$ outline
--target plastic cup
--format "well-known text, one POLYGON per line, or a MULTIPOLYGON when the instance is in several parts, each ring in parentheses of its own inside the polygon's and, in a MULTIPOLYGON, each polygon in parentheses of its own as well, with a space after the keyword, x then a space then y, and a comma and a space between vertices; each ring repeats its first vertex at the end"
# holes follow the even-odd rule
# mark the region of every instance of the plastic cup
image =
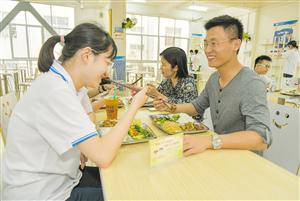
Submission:
POLYGON ((115 120, 117 119, 118 107, 119 103, 118 98, 116 99, 111 98, 107 98, 106 100, 105 98, 106 112, 108 121, 109 120, 115 120))

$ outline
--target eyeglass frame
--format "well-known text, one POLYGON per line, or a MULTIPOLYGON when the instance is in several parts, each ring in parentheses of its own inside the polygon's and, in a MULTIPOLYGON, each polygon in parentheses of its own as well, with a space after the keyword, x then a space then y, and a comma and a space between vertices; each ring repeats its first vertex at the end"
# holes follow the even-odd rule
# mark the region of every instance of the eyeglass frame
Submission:
MULTIPOLYGON (((109 63, 107 67, 109 68, 113 68, 114 64, 114 62, 110 61, 106 61, 109 63)), ((91 51, 96 54, 100 54, 100 52, 96 50, 94 50, 94 49, 90 47, 91 51)))
POLYGON ((213 49, 217 48, 220 44, 225 42, 240 39, 238 38, 230 38, 232 39, 228 39, 221 41, 213 41, 205 42, 204 40, 203 47, 205 49, 209 47, 211 47, 213 49), (214 47, 211 45, 212 42, 215 42, 216 44, 214 47), (209 44, 210 43, 210 46, 209 44))
POLYGON ((256 65, 259 65, 269 69, 271 68, 271 65, 269 64, 265 64, 259 63, 256 65))

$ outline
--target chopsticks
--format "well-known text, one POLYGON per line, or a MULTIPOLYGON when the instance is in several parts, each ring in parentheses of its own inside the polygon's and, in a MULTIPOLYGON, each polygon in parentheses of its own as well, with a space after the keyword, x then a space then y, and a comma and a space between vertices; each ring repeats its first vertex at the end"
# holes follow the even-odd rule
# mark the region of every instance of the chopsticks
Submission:
MULTIPOLYGON (((117 85, 133 90, 137 92, 141 90, 136 88, 135 87, 130 85, 117 82, 113 80, 109 79, 111 82, 117 85)), ((168 102, 162 99, 160 99, 164 105, 166 105, 170 110, 171 108, 168 104, 168 102)), ((157 99, 157 97, 155 96, 150 95, 146 94, 148 97, 155 99, 157 99)), ((142 78, 139 78, 136 82, 140 79, 142 78)))
POLYGON ((111 82, 117 85, 130 89, 139 92, 137 91, 141 91, 133 86, 126 84, 120 83, 110 79, 111 82))
POLYGON ((141 77, 137 79, 137 80, 130 84, 133 85, 137 83, 137 82, 143 78, 143 76, 141 76, 141 77))

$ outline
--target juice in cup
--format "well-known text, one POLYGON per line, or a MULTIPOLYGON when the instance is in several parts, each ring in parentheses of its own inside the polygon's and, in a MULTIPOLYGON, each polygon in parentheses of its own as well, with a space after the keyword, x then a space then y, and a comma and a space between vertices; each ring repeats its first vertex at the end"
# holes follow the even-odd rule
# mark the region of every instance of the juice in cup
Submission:
POLYGON ((118 106, 119 104, 118 98, 108 98, 106 99, 105 100, 106 109, 107 119, 110 120, 117 119, 118 106))

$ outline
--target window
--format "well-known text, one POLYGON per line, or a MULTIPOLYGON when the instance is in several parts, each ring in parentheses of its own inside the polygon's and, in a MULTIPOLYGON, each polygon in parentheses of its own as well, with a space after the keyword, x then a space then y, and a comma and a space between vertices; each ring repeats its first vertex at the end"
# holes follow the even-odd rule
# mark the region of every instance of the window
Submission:
MULTIPOLYGON (((40 49, 42 45, 51 35, 33 15, 28 11, 20 11, 17 15, 10 23, 0 34, 0 43, 2 44, 0 48, 0 59, 5 63, 9 63, 9 60, 23 60, 29 61, 30 64, 35 65, 39 54, 40 49)), ((42 4, 30 3, 33 7, 46 21, 49 25, 53 27, 58 34, 66 34, 70 32, 74 26, 74 8, 69 7, 57 6, 42 4)), ((18 2, 4 0, 6 1, 1 1, 0 12, 0 21, 16 6, 18 2)))
POLYGON ((138 73, 142 73, 144 77, 145 83, 154 81, 160 79, 159 66, 159 53, 168 47, 175 46, 182 48, 187 54, 189 39, 189 21, 155 17, 150 16, 146 16, 127 14, 127 17, 131 18, 135 18, 137 20, 137 24, 131 29, 126 29, 126 70, 128 71, 127 76, 130 81, 134 75, 130 76, 130 73, 136 72, 138 73))

